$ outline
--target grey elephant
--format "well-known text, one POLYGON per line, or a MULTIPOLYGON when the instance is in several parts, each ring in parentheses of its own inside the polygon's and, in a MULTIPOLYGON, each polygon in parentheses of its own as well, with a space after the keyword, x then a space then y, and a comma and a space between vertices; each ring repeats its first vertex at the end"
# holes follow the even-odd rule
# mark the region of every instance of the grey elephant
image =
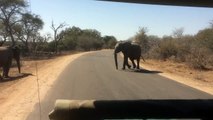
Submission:
POLYGON ((16 60, 19 73, 21 72, 20 63, 20 49, 17 47, 0 47, 0 67, 4 68, 3 69, 3 77, 7 78, 9 77, 8 75, 12 62, 13 57, 16 60))
POLYGON ((117 54, 117 53, 122 52, 124 56, 123 66, 122 70, 123 68, 124 70, 126 65, 128 68, 132 68, 131 67, 128 63, 128 58, 132 61, 133 67, 134 68, 140 69, 140 61, 141 53, 141 49, 140 45, 131 43, 132 42, 119 42, 121 43, 117 43, 114 50, 114 57, 115 61, 116 69, 118 69, 117 54), (137 60, 137 67, 134 61, 135 60, 137 60))

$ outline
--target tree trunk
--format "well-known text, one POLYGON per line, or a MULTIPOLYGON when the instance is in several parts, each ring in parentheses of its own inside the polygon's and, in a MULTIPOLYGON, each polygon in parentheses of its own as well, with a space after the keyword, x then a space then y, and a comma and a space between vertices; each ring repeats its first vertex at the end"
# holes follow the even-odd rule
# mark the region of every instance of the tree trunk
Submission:
POLYGON ((13 36, 12 30, 11 26, 8 25, 7 27, 9 28, 7 30, 11 38, 12 42, 12 46, 15 46, 16 45, 15 40, 13 36))
POLYGON ((55 54, 57 54, 58 50, 58 43, 56 39, 55 41, 55 54))
POLYGON ((7 28, 5 28, 10 37, 12 41, 12 45, 10 46, 15 46, 15 41, 13 35, 11 26, 9 24, 9 20, 6 20, 4 23, 6 27, 7 28))

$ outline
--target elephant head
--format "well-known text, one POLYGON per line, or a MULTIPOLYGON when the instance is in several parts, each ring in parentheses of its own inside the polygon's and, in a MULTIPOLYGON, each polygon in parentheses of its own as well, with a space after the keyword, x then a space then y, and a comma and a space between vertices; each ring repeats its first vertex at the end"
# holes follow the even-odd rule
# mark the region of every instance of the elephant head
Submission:
POLYGON ((13 54, 13 58, 16 60, 19 73, 21 73, 20 62, 20 49, 16 46, 12 48, 13 54))
POLYGON ((119 42, 121 43, 117 43, 114 50, 114 57, 116 68, 117 70, 118 68, 117 56, 118 55, 116 54, 120 52, 127 53, 129 48, 131 45, 131 43, 129 42, 119 42))

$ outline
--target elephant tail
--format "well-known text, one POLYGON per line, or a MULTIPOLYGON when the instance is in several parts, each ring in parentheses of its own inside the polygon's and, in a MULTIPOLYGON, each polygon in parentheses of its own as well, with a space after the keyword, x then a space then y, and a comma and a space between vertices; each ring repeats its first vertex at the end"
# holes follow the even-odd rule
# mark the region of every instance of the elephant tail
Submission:
POLYGON ((143 56, 141 54, 141 58, 142 58, 144 62, 146 62, 143 56))

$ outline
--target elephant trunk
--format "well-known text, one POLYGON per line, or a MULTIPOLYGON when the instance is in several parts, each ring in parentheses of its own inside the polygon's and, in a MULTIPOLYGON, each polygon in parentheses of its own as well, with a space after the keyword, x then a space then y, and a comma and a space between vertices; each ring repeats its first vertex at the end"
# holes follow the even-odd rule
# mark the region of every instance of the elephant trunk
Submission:
POLYGON ((114 57, 116 69, 118 69, 117 57, 117 53, 115 51, 114 53, 114 57))

